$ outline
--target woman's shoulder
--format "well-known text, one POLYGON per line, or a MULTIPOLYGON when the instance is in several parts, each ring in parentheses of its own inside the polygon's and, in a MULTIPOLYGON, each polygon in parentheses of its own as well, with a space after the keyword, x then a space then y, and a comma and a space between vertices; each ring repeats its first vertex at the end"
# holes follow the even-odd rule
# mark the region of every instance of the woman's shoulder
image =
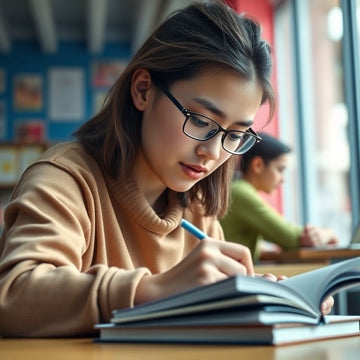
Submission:
POLYGON ((91 154, 86 151, 84 147, 80 142, 76 141, 70 141, 68 142, 62 142, 55 144, 51 146, 43 153, 39 159, 41 161, 63 161, 67 159, 83 159, 91 154))
POLYGON ((258 195, 257 191, 254 186, 247 181, 243 179, 237 179, 232 182, 231 187, 232 194, 242 196, 251 196, 258 195))
POLYGON ((231 192, 231 207, 235 207, 242 203, 242 208, 247 207, 248 209, 252 208, 262 208, 265 204, 263 200, 258 192, 255 187, 246 180, 240 179, 241 180, 236 180, 232 183, 231 192))
POLYGON ((70 177, 79 181, 85 180, 85 182, 96 182, 101 178, 103 178, 103 174, 96 161, 86 150, 81 143, 75 141, 73 142, 64 142, 56 144, 47 149, 41 156, 24 171, 21 178, 32 179, 42 178, 46 177, 50 182, 52 178, 67 179, 70 177))
POLYGON ((70 142, 63 142, 55 144, 45 151, 35 163, 50 163, 61 167, 74 169, 77 167, 88 168, 90 169, 98 166, 97 165, 96 160, 89 154, 81 143, 76 141, 70 142))

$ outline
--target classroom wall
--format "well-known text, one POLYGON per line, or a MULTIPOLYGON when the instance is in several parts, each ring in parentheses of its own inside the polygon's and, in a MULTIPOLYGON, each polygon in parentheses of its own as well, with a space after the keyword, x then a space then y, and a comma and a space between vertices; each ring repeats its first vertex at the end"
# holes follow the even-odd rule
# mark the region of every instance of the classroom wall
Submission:
POLYGON ((0 123, 0 141, 16 141, 16 134, 15 128, 19 123, 42 122, 44 126, 45 141, 56 142, 69 139, 73 131, 94 114, 96 100, 102 98, 109 89, 109 86, 95 85, 91 82, 94 78, 94 67, 103 63, 107 65, 116 63, 119 68, 129 60, 130 54, 130 44, 107 43, 101 55, 92 55, 88 53, 84 42, 60 42, 58 50, 55 54, 45 54, 41 51, 38 41, 17 41, 12 44, 12 51, 8 54, 0 54, 0 70, 3 74, 4 89, 0 93, 0 105, 2 109, 2 127, 0 123), (31 77, 35 76, 30 83, 38 90, 40 78, 41 85, 40 94, 36 93, 24 106, 16 104, 15 96, 20 95, 19 83, 24 75, 27 80, 31 77), (50 79, 57 79, 58 90, 55 94, 50 83, 50 79), (72 90, 71 85, 76 86, 75 94, 81 95, 76 101, 70 95, 72 90), (66 79, 66 73, 61 70, 72 70, 67 74, 70 78, 66 79), (77 115, 72 119, 70 108, 74 108, 72 112, 77 115), (64 89, 63 93, 64 97, 60 98, 60 89, 64 89), (62 85, 60 75, 65 75, 62 85), (66 80, 73 82, 73 84, 66 84, 66 80), (73 69, 75 77, 71 78, 73 69), (69 85, 69 91, 65 91, 69 85), (63 115, 59 112, 63 111, 63 115))
MULTIPOLYGON (((46 136, 49 140, 54 141, 66 140, 76 128, 94 114, 94 104, 96 96, 108 89, 94 88, 91 83, 92 67, 93 62, 109 59, 128 61, 130 54, 129 44, 115 44, 107 43, 102 54, 94 56, 88 53, 84 42, 60 42, 58 50, 55 54, 45 54, 41 51, 38 40, 31 41, 18 41, 12 43, 12 51, 8 54, 0 54, 0 72, 4 71, 5 88, 2 92, 0 86, 0 111, 3 117, 0 126, 0 140, 15 140, 15 125, 20 122, 39 120, 44 123, 46 136), (58 67, 75 69, 83 72, 83 80, 84 98, 82 106, 82 116, 70 119, 52 118, 50 106, 50 97, 49 72, 53 69, 58 67), (23 74, 40 76, 42 82, 41 87, 42 105, 39 109, 25 110, 18 110, 14 104, 14 77, 23 74)), ((228 0, 227 2, 239 13, 244 12, 258 20, 262 24, 264 36, 272 46, 274 42, 273 8, 270 0, 228 0)), ((255 128, 259 130, 266 124, 267 116, 267 109, 265 108, 259 111, 255 128)), ((278 134, 276 117, 265 129, 271 133, 278 134)))

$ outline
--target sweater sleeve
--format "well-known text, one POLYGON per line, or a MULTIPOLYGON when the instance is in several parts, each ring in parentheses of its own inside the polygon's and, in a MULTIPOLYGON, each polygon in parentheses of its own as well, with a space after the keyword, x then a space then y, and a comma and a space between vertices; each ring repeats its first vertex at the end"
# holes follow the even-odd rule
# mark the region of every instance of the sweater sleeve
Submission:
POLYGON ((93 324, 103 321, 109 321, 112 309, 121 307, 132 306, 137 286, 144 275, 150 273, 147 268, 123 269, 106 265, 106 259, 93 259, 95 245, 89 241, 94 227, 90 224, 95 222, 94 201, 90 190, 85 183, 81 184, 67 172, 53 166, 37 165, 37 170, 28 172, 22 179, 15 190, 13 197, 5 212, 5 227, 0 240, 0 336, 68 336, 93 333, 93 324))
POLYGON ((232 238, 236 232, 245 236, 248 232, 254 234, 253 242, 260 236, 266 240, 277 244, 283 248, 288 249, 298 247, 299 239, 302 229, 300 226, 289 222, 280 214, 263 200, 252 185, 243 180, 234 182, 232 189, 232 202, 228 213, 222 221, 226 237, 228 232, 232 238))

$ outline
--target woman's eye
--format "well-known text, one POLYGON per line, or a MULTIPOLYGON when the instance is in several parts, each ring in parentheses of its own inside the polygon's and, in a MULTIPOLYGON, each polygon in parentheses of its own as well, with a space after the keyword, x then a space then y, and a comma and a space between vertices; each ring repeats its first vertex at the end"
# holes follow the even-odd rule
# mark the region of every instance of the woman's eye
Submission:
POLYGON ((209 121, 208 121, 205 119, 195 115, 191 115, 190 120, 191 121, 193 125, 200 127, 205 127, 209 126, 209 121))
POLYGON ((232 141, 240 141, 242 138, 243 137, 242 134, 235 133, 231 132, 232 133, 228 133, 228 138, 232 141))

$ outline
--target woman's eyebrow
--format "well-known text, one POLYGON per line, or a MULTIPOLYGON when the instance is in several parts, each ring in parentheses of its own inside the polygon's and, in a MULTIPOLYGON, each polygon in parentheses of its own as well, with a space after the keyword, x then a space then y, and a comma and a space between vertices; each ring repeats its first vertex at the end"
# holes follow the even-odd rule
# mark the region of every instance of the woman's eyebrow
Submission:
POLYGON ((237 121, 236 124, 240 126, 249 127, 251 127, 253 125, 254 121, 252 120, 240 120, 242 121, 237 121))
POLYGON ((193 100, 203 106, 208 110, 218 116, 221 117, 225 118, 225 113, 215 105, 215 104, 208 100, 207 99, 195 97, 193 100))
MULTIPOLYGON (((220 109, 213 103, 207 99, 195 97, 193 100, 203 106, 208 110, 217 116, 224 118, 226 117, 224 112, 220 109)), ((240 120, 242 121, 238 121, 235 123, 241 126, 249 127, 253 124, 253 120, 240 120)))

